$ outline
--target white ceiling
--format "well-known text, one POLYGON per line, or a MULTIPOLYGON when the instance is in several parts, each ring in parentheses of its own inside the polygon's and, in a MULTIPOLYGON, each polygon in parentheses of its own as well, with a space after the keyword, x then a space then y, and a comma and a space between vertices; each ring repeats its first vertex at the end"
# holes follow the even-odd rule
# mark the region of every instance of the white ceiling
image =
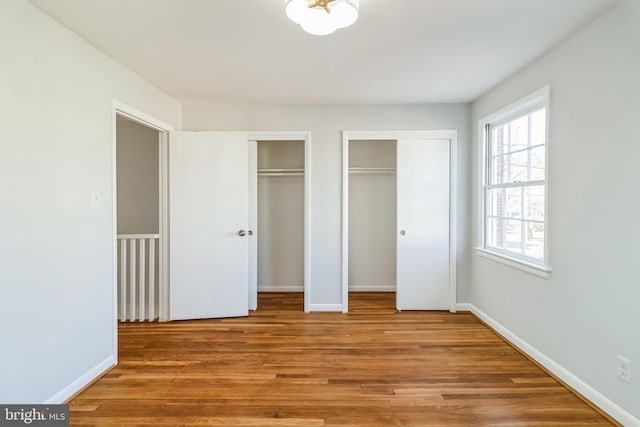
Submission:
POLYGON ((286 18, 282 0, 29 0, 36 6, 142 77, 181 102, 202 102, 231 99, 240 101, 319 104, 332 103, 426 103, 471 101, 613 5, 618 0, 360 0, 360 18, 353 26, 324 37, 310 36, 286 18))

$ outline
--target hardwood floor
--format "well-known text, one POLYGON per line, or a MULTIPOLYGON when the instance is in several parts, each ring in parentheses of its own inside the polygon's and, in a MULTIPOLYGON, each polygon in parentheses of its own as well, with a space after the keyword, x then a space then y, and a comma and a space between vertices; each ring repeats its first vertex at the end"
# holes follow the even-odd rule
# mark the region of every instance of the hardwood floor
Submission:
POLYGON ((468 314, 452 314, 444 312, 395 312, 393 294, 367 293, 350 295, 350 314, 302 312, 302 294, 260 294, 258 310, 247 318, 189 321, 160 324, 121 324, 119 365, 70 402, 71 425, 84 426, 368 426, 592 426, 611 425, 607 420, 468 314))

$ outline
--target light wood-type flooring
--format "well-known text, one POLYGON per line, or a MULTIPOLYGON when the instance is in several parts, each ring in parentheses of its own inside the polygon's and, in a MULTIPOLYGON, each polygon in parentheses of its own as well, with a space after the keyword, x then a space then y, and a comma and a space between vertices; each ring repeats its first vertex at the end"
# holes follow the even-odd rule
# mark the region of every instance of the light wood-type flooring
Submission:
POLYGON ((590 426, 611 425, 607 420, 467 313, 452 314, 445 312, 395 312, 393 293, 351 293, 349 313, 302 313, 302 294, 271 293, 259 295, 259 309, 246 318, 119 325, 119 365, 70 402, 71 425, 84 426, 383 426, 590 426))

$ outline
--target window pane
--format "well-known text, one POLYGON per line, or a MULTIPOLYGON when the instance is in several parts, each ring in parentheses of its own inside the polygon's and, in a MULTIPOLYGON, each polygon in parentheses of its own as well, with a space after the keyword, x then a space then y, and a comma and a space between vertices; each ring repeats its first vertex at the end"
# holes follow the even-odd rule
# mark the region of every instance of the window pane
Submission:
POLYGON ((510 188, 506 189, 505 193, 506 197, 505 203, 504 214, 505 217, 514 218, 522 218, 522 187, 516 188, 510 188))
POLYGON ((497 231, 497 220, 494 218, 487 218, 485 225, 485 246, 498 247, 498 243, 500 240, 497 231))
POLYGON ((540 260, 544 260, 544 224, 525 222, 526 226, 525 231, 525 256, 540 260))
POLYGON ((543 108, 531 114, 531 145, 538 145, 546 143, 546 109, 543 108))
POLYGON ((529 180, 528 173, 528 158, 529 150, 526 150, 510 155, 511 169, 511 174, 509 182, 525 182, 529 180))
POLYGON ((544 145, 531 150, 531 180, 545 180, 545 153, 546 149, 544 145))
POLYGON ((503 217, 505 208, 505 189, 491 189, 488 194, 487 215, 492 216, 503 217))
POLYGON ((500 126, 492 127, 491 136, 491 156, 499 156, 507 152, 508 152, 508 143, 509 139, 508 134, 508 125, 502 125, 500 126))
POLYGON ((488 218, 486 224, 486 245, 492 247, 501 248, 501 249, 505 247, 506 235, 506 226, 507 220, 500 218, 488 218))
POLYGON ((510 156, 505 156, 494 157, 492 160, 492 166, 491 184, 501 184, 509 181, 508 180, 509 167, 508 162, 510 156))
POLYGON ((492 189, 488 191, 487 215, 502 218, 515 218, 519 219, 523 218, 522 205, 522 193, 523 189, 520 187, 515 188, 505 188, 492 189))
POLYGON ((525 188, 525 215, 526 219, 544 221, 545 203, 545 186, 533 186, 525 188))
POLYGON ((517 119, 510 122, 510 143, 511 141, 510 151, 519 150, 528 147, 529 143, 529 131, 528 127, 529 117, 528 115, 517 119))
POLYGON ((505 220, 505 236, 504 249, 510 251, 520 254, 522 254, 522 222, 514 220, 505 220))

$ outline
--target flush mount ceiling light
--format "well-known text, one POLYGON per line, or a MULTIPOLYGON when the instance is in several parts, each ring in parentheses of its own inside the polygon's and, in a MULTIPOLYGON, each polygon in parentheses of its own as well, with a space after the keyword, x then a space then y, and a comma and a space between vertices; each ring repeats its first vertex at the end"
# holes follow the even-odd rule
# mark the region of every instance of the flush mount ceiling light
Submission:
POLYGON ((314 35, 327 35, 332 33, 338 29, 347 27, 355 23, 358 18, 359 6, 359 0, 285 0, 285 8, 287 16, 294 22, 298 24, 307 32, 314 35))

